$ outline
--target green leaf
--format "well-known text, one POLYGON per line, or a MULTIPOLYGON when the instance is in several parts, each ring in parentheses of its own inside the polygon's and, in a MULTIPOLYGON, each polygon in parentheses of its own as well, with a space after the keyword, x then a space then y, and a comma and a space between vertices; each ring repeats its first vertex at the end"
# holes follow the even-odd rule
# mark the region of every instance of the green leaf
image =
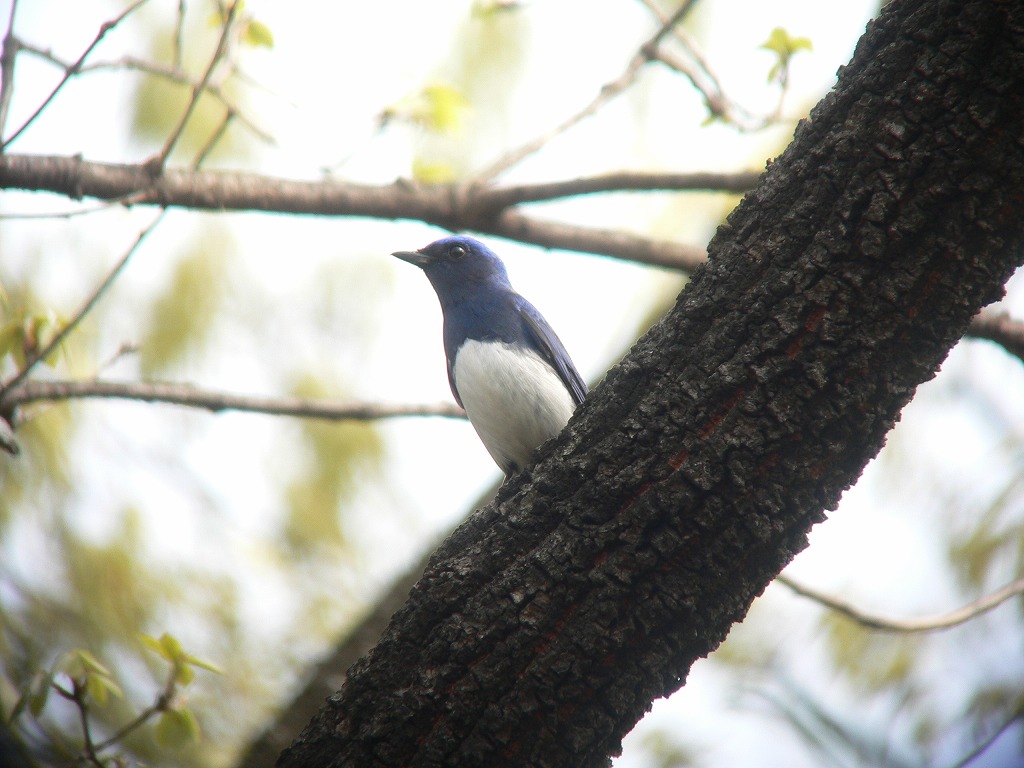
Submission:
POLYGON ((260 47, 273 48, 274 44, 273 34, 267 26, 261 22, 254 20, 247 23, 241 39, 245 43, 254 47, 260 47))
POLYGON ((425 86, 421 91, 406 96, 396 104, 384 110, 382 117, 384 121, 392 119, 399 119, 419 125, 435 133, 456 135, 462 132, 471 107, 470 103, 461 90, 450 84, 442 82, 435 82, 425 86))
POLYGON ((108 676, 100 674, 88 674, 85 679, 86 685, 86 691, 90 698, 100 706, 105 705, 110 695, 120 699, 124 697, 123 692, 119 686, 108 676))
POLYGON ((190 666, 197 667, 218 674, 223 674, 223 670, 218 666, 212 663, 188 654, 186 658, 190 666))
POLYGON ((39 675, 37 684, 34 691, 31 691, 28 703, 28 707, 33 716, 38 718, 47 704, 52 684, 52 674, 39 675))
POLYGON ((67 654, 63 662, 59 665, 59 669, 72 678, 84 678, 91 674, 98 674, 110 677, 112 673, 90 652, 83 649, 75 649, 67 654))
POLYGON ((160 641, 153 637, 144 633, 140 633, 139 637, 142 642, 148 649, 161 656, 163 656, 163 649, 160 641))
POLYGON ((412 173, 414 180, 427 184, 442 184, 452 182, 456 176, 454 169, 449 164, 441 162, 431 162, 422 160, 418 158, 413 161, 412 173))
POLYGON ((163 650, 164 657, 173 662, 180 662, 184 657, 184 652, 180 642, 176 637, 165 632, 160 636, 159 641, 160 645, 163 650))
POLYGON ((76 685, 83 686, 87 696, 101 706, 107 702, 110 695, 123 699, 123 692, 113 678, 109 669, 90 652, 84 649, 75 649, 65 655, 56 669, 76 681, 76 685))
POLYGON ((9 320, 0 327, 0 359, 8 354, 15 354, 20 345, 21 337, 21 332, 20 323, 16 320, 9 320))
POLYGON ((468 101, 459 89, 453 86, 442 83, 435 83, 428 86, 422 91, 429 108, 425 115, 427 126, 439 133, 457 133, 461 131, 469 105, 468 101))
POLYGON ((174 748, 183 746, 198 739, 199 733, 198 723, 191 711, 186 708, 170 709, 163 712, 156 726, 156 739, 161 746, 174 748))
POLYGON ((780 27, 775 27, 767 39, 759 48, 776 53, 778 59, 769 71, 767 79, 769 83, 782 79, 789 66, 790 60, 794 54, 802 50, 812 50, 812 44, 809 38, 803 37, 793 37, 784 29, 780 27))
MULTIPOLYGON (((214 27, 223 26, 227 21, 231 8, 230 4, 219 8, 208 17, 208 27, 214 27)), ((237 9, 234 17, 238 18, 245 9, 245 0, 237 0, 237 9)))
POLYGON ((145 634, 140 636, 144 644, 150 649, 166 660, 172 663, 176 663, 181 659, 183 652, 179 641, 170 634, 165 632, 157 639, 145 634))
POLYGON ((775 27, 766 41, 759 46, 762 49, 775 52, 781 60, 787 60, 794 54, 802 50, 811 51, 813 47, 811 40, 806 37, 792 37, 783 27, 775 27))
POLYGON ((169 662, 174 666, 175 681, 181 685, 188 685, 194 678, 194 667, 199 667, 215 673, 221 673, 220 669, 212 663, 198 658, 185 652, 180 642, 173 636, 166 632, 158 639, 145 634, 140 634, 140 638, 145 646, 169 662))

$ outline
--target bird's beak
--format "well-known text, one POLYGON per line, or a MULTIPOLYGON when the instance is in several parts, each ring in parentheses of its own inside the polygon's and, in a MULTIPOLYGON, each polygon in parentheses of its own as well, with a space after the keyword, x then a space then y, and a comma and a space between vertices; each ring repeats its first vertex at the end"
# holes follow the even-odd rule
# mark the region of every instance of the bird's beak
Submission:
POLYGON ((424 269, 430 264, 432 258, 418 251, 399 251, 392 253, 392 255, 407 262, 424 269))

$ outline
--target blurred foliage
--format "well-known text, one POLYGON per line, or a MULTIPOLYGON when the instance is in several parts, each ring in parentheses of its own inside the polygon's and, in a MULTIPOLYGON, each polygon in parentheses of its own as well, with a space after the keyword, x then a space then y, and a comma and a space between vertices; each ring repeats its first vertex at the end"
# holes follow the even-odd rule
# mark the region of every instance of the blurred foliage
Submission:
MULTIPOLYGON (((224 505, 205 484, 185 453, 190 444, 202 444, 214 416, 186 417, 170 408, 154 423, 138 425, 140 437, 160 428, 185 442, 169 452, 142 442, 122 445, 117 429, 132 429, 131 406, 78 401, 22 407, 17 434, 23 454, 0 465, 0 718, 19 710, 14 731, 43 763, 71 765, 81 745, 79 719, 72 705, 49 687, 60 675, 80 678, 96 738, 107 738, 150 706, 169 661, 175 686, 189 685, 187 702, 179 695, 121 741, 114 755, 130 764, 223 766, 295 678, 297 668, 339 631, 340 623, 364 607, 348 584, 358 563, 344 558, 344 517, 363 484, 375 481, 384 450, 374 426, 298 423, 295 472, 264 502, 279 515, 284 534, 233 546, 234 557, 249 556, 256 574, 229 570, 215 558, 170 556, 153 521, 160 514, 176 540, 201 551, 231 530, 224 505), (290 600, 278 610, 277 646, 245 617, 248 577, 279 584, 290 600), (194 666, 208 668, 165 631, 177 629, 224 670, 223 678, 192 680, 194 666), (132 489, 162 474, 166 484, 132 489), (197 511, 208 520, 202 533, 195 530, 197 511)), ((338 395, 345 387, 331 366, 314 372, 309 360, 286 354, 303 344, 341 344, 340 359, 363 357, 375 325, 369 306, 389 284, 380 268, 364 269, 362 278, 334 265, 304 277, 304 297, 283 313, 265 311, 268 289, 260 274, 243 271, 233 228, 210 216, 191 226, 163 228, 169 255, 138 254, 128 276, 161 275, 150 290, 110 293, 50 362, 56 377, 92 375, 108 366, 112 351, 129 343, 139 354, 112 358, 144 378, 214 379, 224 353, 208 355, 214 341, 242 339, 252 347, 251 359, 285 368, 261 374, 265 381, 290 380, 294 394, 338 395), (301 328, 308 338, 287 338, 301 328)), ((6 378, 57 331, 97 281, 90 264, 107 264, 111 252, 89 253, 74 241, 67 261, 44 243, 16 277, 0 262, 0 369, 6 378), (72 269, 77 297, 69 306, 50 306, 33 292, 72 269)), ((156 75, 139 75, 133 103, 133 134, 161 146, 188 106, 191 88, 156 75)), ((208 24, 213 3, 188 3, 183 32, 183 66, 196 81, 202 76, 221 30, 208 24)), ((177 162, 191 162, 224 121, 224 103, 203 95, 177 148, 177 162)), ((167 66, 174 60, 174 15, 151 18, 149 54, 167 66)), ((274 33, 242 9, 238 13, 236 36, 241 47, 271 47, 274 33)), ((234 105, 244 107, 246 94, 232 60, 215 69, 213 81, 234 105)), ((232 129, 219 141, 215 160, 250 158, 253 146, 232 129)), ((276 455, 247 471, 264 476, 277 470, 276 455)), ((277 431, 288 435, 294 423, 283 420, 277 431)))
MULTIPOLYGON (((161 15, 152 28, 146 58, 173 68, 180 54, 180 66, 191 81, 187 83, 160 74, 144 73, 138 78, 135 97, 132 101, 132 130, 136 137, 152 141, 154 151, 163 144, 182 119, 193 97, 193 83, 199 83, 210 64, 228 17, 226 8, 212 2, 184 4, 185 11, 181 50, 177 49, 177 34, 173 16, 161 15)), ((235 15, 233 36, 241 45, 228 44, 227 57, 217 64, 210 79, 210 84, 218 89, 220 98, 207 92, 201 94, 172 156, 172 160, 190 162, 205 150, 235 108, 244 110, 248 89, 236 66, 239 53, 247 48, 273 48, 273 31, 246 11, 243 2, 235 15)), ((250 132, 233 123, 218 140, 209 157, 216 162, 251 160, 255 149, 250 132)))
POLYGON ((875 694, 888 689, 895 689, 901 686, 913 671, 915 659, 921 641, 920 637, 880 632, 866 628, 853 620, 833 612, 825 612, 821 620, 833 664, 836 670, 845 675, 866 693, 875 694))
POLYGON ((163 687, 151 702, 125 706, 124 722, 119 726, 102 729, 95 713, 97 707, 102 711, 112 699, 125 700, 125 695, 110 669, 88 650, 78 648, 63 654, 48 671, 37 672, 23 683, 18 700, 8 716, 0 707, 0 715, 26 730, 35 728, 44 734, 48 729, 43 717, 49 703, 62 700, 76 710, 81 731, 76 737, 69 734, 55 753, 64 761, 97 766, 119 766, 132 762, 132 757, 123 751, 122 744, 128 740, 138 742, 147 735, 164 751, 175 751, 197 741, 200 735, 198 723, 193 713, 176 695, 193 681, 195 668, 217 672, 217 667, 185 652, 176 638, 166 633, 158 639, 142 635, 143 645, 171 665, 163 687))
MULTIPOLYGON (((37 404, 19 409, 18 441, 22 452, 18 462, 0 459, 0 537, 14 515, 30 500, 40 500, 51 492, 59 494, 69 491, 68 444, 75 430, 74 410, 65 403, 52 404, 37 404)), ((53 308, 45 307, 27 286, 6 281, 0 323, 9 346, 0 353, 0 374, 6 379, 22 369, 27 355, 46 345, 66 320, 53 308)), ((76 334, 55 352, 67 352, 71 346, 83 351, 89 342, 85 334, 76 334)), ((49 365, 69 362, 67 356, 54 354, 45 361, 49 365)), ((34 510, 32 514, 39 515, 42 510, 34 510)))
POLYGON ((993 574, 1024 573, 1024 515, 1021 510, 1024 505, 1024 474, 1009 476, 1004 486, 995 493, 988 508, 968 521, 956 535, 950 538, 948 555, 955 572, 965 585, 973 589, 993 589, 993 574))
MULTIPOLYGON (((298 475, 286 486, 285 495, 288 510, 284 533, 286 542, 300 553, 313 547, 339 547, 345 544, 340 509, 345 499, 351 497, 361 481, 372 480, 383 457, 383 447, 379 433, 370 422, 334 423, 309 419, 301 421, 301 433, 305 454, 298 475)), ((297 381, 290 393, 296 397, 343 400, 336 391, 330 392, 320 377, 314 374, 307 374, 297 381)))
MULTIPOLYGON (((51 344, 66 323, 66 319, 60 318, 51 310, 30 313, 21 307, 11 312, 5 312, 3 321, 0 325, 0 362, 9 355, 18 370, 23 369, 29 358, 33 358, 51 344)), ((41 361, 47 365, 52 365, 61 351, 58 347, 41 361)))
POLYGON ((409 122, 426 130, 439 134, 451 134, 457 137, 463 134, 471 104, 457 87, 443 82, 434 82, 426 85, 416 93, 410 94, 382 113, 382 120, 397 120, 409 122))
POLYGON ((675 738, 664 731, 654 731, 643 738, 642 746, 649 756, 651 768, 684 768, 698 764, 691 750, 685 747, 675 738))
POLYGON ((524 71, 529 49, 529 16, 521 4, 507 2, 474 3, 455 35, 455 42, 444 61, 424 86, 385 111, 381 120, 401 119, 420 127, 418 150, 413 159, 412 177, 424 183, 448 183, 464 177, 484 158, 492 160, 507 141, 517 83, 524 71))
POLYGON ((140 343, 140 365, 144 375, 150 377, 156 376, 180 364, 192 353, 200 350, 208 338, 222 304, 231 261, 229 253, 233 246, 229 234, 221 227, 207 224, 186 249, 175 266, 173 275, 153 305, 149 327, 140 343))

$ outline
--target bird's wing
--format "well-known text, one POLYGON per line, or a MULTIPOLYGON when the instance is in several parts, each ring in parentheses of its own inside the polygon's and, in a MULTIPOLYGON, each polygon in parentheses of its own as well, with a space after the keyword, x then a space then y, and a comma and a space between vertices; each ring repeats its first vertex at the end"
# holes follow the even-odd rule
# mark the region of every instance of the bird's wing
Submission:
POLYGON ((460 407, 464 407, 455 384, 454 365, 454 357, 447 357, 447 372, 451 391, 457 403, 460 407))
POLYGON ((551 365, 570 393, 576 405, 580 405, 587 394, 587 387, 557 335, 542 315, 529 302, 522 300, 518 305, 519 313, 524 322, 528 334, 539 350, 543 359, 551 365))

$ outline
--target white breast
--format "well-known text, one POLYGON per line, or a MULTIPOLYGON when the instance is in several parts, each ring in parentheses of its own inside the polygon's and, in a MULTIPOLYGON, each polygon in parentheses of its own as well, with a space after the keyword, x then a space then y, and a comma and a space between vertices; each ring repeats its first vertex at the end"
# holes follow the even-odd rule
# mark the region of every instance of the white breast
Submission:
POLYGON ((542 443, 558 434, 566 424, 575 408, 572 398, 555 371, 536 354, 505 343, 468 340, 457 351, 453 372, 456 387, 470 421, 488 452, 505 473, 509 474, 529 463, 533 451, 542 443))

